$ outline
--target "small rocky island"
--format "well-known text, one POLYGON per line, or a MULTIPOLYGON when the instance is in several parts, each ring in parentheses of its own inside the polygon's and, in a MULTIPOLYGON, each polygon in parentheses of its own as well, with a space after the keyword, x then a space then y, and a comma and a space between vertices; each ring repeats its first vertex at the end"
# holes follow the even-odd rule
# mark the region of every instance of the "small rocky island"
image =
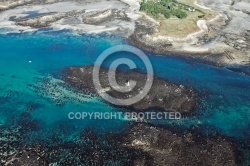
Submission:
MULTIPOLYGON (((179 86, 164 80, 158 78, 154 78, 152 86, 149 92, 143 99, 136 103, 129 106, 130 108, 138 111, 141 110, 146 110, 156 108, 166 111, 185 113, 191 112, 194 106, 195 102, 195 94, 193 90, 180 85, 179 86)), ((127 86, 129 79, 137 82, 136 86, 129 92, 121 93, 110 87, 109 83, 108 74, 108 70, 101 68, 99 78, 103 88, 108 89, 106 92, 111 96, 116 98, 123 99, 127 99, 132 97, 136 95, 141 92, 145 84, 147 79, 147 75, 140 73, 136 71, 130 72, 116 72, 116 77, 117 83, 121 86, 127 86)), ((86 92, 86 91, 94 94, 98 94, 94 86, 93 81, 92 75, 93 71, 93 66, 87 66, 83 67, 70 67, 64 70, 64 81, 82 91, 86 92)))

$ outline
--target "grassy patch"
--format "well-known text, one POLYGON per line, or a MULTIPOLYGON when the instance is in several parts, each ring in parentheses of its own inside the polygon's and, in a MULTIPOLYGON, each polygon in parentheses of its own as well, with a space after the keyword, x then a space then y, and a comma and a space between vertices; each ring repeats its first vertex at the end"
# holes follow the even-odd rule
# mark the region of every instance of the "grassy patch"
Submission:
MULTIPOLYGON (((155 8, 148 10, 141 10, 144 12, 155 19, 160 22, 159 32, 155 35, 163 35, 180 38, 186 37, 188 35, 195 32, 199 31, 199 29, 197 25, 197 21, 201 19, 208 20, 212 19, 213 18, 218 14, 213 11, 208 9, 204 9, 194 4, 194 0, 180 0, 174 1, 170 0, 166 0, 168 3, 168 5, 171 4, 171 6, 169 9, 168 6, 162 6, 167 7, 167 10, 170 10, 170 15, 169 17, 165 17, 163 13, 159 12, 154 12, 155 8), (186 13, 186 17, 185 17, 181 19, 179 18, 175 15, 171 13, 171 9, 174 10, 178 9, 186 13)), ((149 1, 146 3, 151 3, 151 5, 156 4, 163 4, 162 1, 149 1)))
POLYGON ((194 5, 195 0, 177 0, 178 2, 184 4, 195 8, 196 10, 196 11, 200 12, 200 16, 204 15, 203 18, 204 19, 210 19, 214 17, 214 16, 218 14, 214 12, 216 11, 208 10, 210 9, 205 9, 195 5, 195 3, 194 5))

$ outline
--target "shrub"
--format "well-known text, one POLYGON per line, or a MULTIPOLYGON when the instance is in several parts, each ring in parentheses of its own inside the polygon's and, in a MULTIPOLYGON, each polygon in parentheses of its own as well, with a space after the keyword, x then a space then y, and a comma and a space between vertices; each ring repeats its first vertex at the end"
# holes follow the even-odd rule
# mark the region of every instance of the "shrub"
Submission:
POLYGON ((173 7, 174 5, 173 0, 161 0, 160 2, 148 1, 147 2, 143 1, 141 4, 140 10, 145 12, 150 15, 157 18, 158 16, 159 18, 159 14, 162 14, 167 19, 171 17, 171 15, 173 15, 181 19, 187 17, 187 14, 183 11, 180 9, 174 9, 173 7))
POLYGON ((179 18, 182 19, 187 17, 187 13, 183 11, 180 9, 176 9, 172 12, 173 14, 174 15, 179 18))

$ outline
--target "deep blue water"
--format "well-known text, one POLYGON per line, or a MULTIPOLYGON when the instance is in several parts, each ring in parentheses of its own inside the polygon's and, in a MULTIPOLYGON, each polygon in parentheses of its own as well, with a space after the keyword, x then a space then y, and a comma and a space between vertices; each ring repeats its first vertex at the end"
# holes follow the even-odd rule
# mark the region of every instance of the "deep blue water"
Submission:
MULTIPOLYGON (((61 86, 60 81, 57 76, 66 66, 83 65, 89 65, 93 64, 97 57, 107 48, 120 44, 127 44, 126 40, 120 37, 107 35, 73 35, 61 30, 60 32, 46 32, 15 34, 0 35, 0 64, 1 68, 0 73, 0 125, 10 125, 16 123, 22 114, 28 110, 32 118, 39 122, 41 129, 37 131, 30 132, 25 139, 26 144, 47 139, 49 135, 56 131, 59 125, 66 126, 71 129, 62 135, 63 139, 73 139, 75 135, 85 127, 93 127, 100 132, 115 132, 125 128, 129 123, 124 120, 68 120, 68 113, 72 111, 103 112, 120 111, 94 98, 74 93, 68 88, 61 86), (29 110, 30 105, 35 105, 37 109, 29 110), (51 96, 51 92, 56 96, 51 96)), ((166 125, 173 125, 182 128, 188 128, 194 125, 198 128, 200 132, 210 135, 218 133, 231 138, 246 140, 250 139, 250 76, 224 68, 220 68, 205 64, 173 57, 169 57, 158 55, 152 55, 147 53, 153 65, 156 76, 170 81, 174 83, 191 87, 197 91, 199 100, 194 112, 190 117, 176 121, 158 121, 152 123, 158 123, 166 125)), ((140 64, 138 60, 129 54, 128 56, 132 59, 140 64)), ((249 71, 250 67, 245 66, 242 70, 249 71)), ((141 65, 141 71, 146 70, 141 65)))

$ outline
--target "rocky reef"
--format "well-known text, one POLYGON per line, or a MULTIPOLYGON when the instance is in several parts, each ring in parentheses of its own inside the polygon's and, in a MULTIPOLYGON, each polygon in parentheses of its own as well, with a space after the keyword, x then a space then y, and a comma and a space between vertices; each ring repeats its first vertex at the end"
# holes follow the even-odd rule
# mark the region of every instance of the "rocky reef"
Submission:
MULTIPOLYGON (((216 165, 220 166, 227 165, 232 166, 241 164, 240 158, 242 154, 235 150, 235 142, 220 136, 210 136, 202 135, 194 126, 190 129, 184 130, 170 128, 160 127, 150 124, 128 121, 126 127, 118 131, 108 131, 104 133, 98 131, 97 127, 91 126, 80 126, 76 128, 75 123, 68 121, 58 121, 48 126, 31 115, 40 107, 38 104, 28 102, 21 112, 15 114, 15 117, 8 119, 8 123, 0 126, 0 166, 21 166, 25 165, 40 166, 56 165, 60 166, 73 165, 114 165, 125 166, 129 165, 133 166, 157 166, 168 165, 172 166, 183 165, 185 166, 190 165, 216 165)), ((16 96, 16 93, 11 94, 16 96)))
POLYGON ((46 134, 48 139, 28 145, 24 145, 25 138, 33 131, 32 124, 15 128, 2 128, 1 132, 2 138, 0 142, 1 147, 0 150, 1 165, 10 166, 32 165, 36 166, 55 165, 63 166, 68 165, 119 165, 124 166, 128 165, 135 166, 161 166, 165 165, 174 166, 181 165, 185 166, 190 165, 210 165, 225 166, 223 165, 233 166, 237 165, 237 151, 234 150, 234 144, 226 139, 219 137, 207 137, 198 135, 194 130, 183 134, 175 133, 168 129, 160 127, 156 127, 149 124, 141 123, 134 123, 127 129, 118 133, 109 133, 103 134, 97 133, 93 128, 86 128, 79 132, 73 140, 67 140, 64 133, 69 129, 70 125, 65 124, 57 124, 62 128, 55 130, 51 130, 49 135, 42 127, 38 131, 43 138, 46 134), (29 130, 24 129, 29 125, 29 130))
POLYGON ((6 29, 7 32, 20 32, 35 31, 40 28, 49 27, 54 30, 62 30, 64 29, 71 30, 78 33, 85 33, 89 34, 94 33, 109 33, 116 34, 127 37, 133 33, 134 25, 134 17, 139 16, 133 12, 131 13, 130 7, 122 1, 112 0, 113 1, 105 0, 99 0, 93 1, 89 0, 79 1, 51 0, 40 1, 32 0, 24 0, 16 2, 11 0, 9 0, 5 2, 0 2, 0 22, 2 23, 0 28, 6 29))
POLYGON ((8 1, 3 1, 5 2, 4 4, 1 0, 0 2, 2 2, 0 6, 0 11, 2 11, 15 8, 19 6, 30 4, 31 4, 39 3, 41 1, 33 0, 24 0, 16 1, 10 0, 8 1))
POLYGON ((118 19, 122 20, 129 21, 129 19, 126 13, 125 14, 125 10, 118 10, 112 9, 114 10, 109 10, 98 12, 90 12, 83 16, 83 23, 87 24, 98 25, 102 23, 109 22, 113 20, 118 19))
MULTIPOLYGON (((179 86, 164 80, 158 78, 154 78, 153 84, 148 94, 140 101, 136 103, 129 106, 131 108, 137 110, 145 110, 153 108, 158 108, 167 111, 186 113, 191 112, 195 103, 195 94, 193 90, 180 85, 179 86)), ((108 74, 108 70, 101 68, 99 77, 102 85, 106 89, 110 89, 106 92, 112 96, 119 99, 127 99, 132 97, 140 93, 145 84, 147 79, 147 75, 140 73, 136 71, 130 72, 117 72, 116 75, 117 83, 121 86, 125 86, 128 80, 132 80, 137 82, 137 83, 133 90, 125 93, 121 93, 112 88, 109 84, 108 74)), ((67 68, 64 72, 64 80, 69 84, 77 88, 82 91, 88 91, 95 94, 99 94, 98 93, 94 86, 93 81, 92 75, 93 71, 93 66, 86 66, 84 67, 71 67, 67 68)))
POLYGON ((16 25, 27 26, 29 26, 33 28, 40 28, 50 26, 50 24, 59 20, 63 18, 67 18, 73 16, 84 13, 86 11, 84 10, 80 11, 76 11, 61 13, 53 13, 43 14, 43 15, 31 18, 24 19, 20 18, 16 20, 16 25))
MULTIPOLYGON (((167 165, 172 166, 183 165, 194 165, 192 166, 201 165, 215 165, 220 166, 225 165, 232 166, 236 166, 236 154, 234 151, 232 143, 220 137, 214 138, 209 138, 198 136, 194 133, 190 132, 185 134, 180 135, 172 132, 169 130, 159 127, 155 127, 148 124, 142 123, 136 124, 125 133, 123 141, 123 146, 142 150, 148 153, 151 159, 151 165, 156 166, 160 166, 167 165)), ((136 162, 136 165, 145 165, 145 160, 138 159, 136 162)))

